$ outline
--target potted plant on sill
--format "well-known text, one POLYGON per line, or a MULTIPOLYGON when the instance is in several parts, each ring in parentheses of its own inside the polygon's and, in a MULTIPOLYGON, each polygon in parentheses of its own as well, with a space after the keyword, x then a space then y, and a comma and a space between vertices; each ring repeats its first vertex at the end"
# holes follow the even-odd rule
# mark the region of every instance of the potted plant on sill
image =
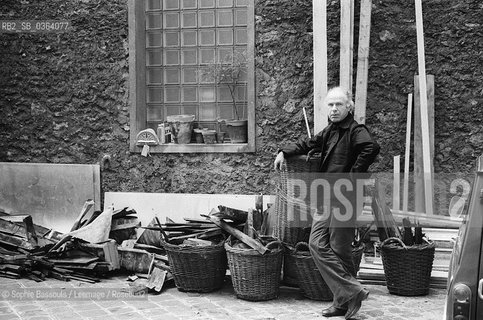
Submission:
POLYGON ((227 119, 223 120, 219 119, 218 122, 225 122, 228 135, 230 139, 231 143, 247 143, 247 119, 241 119, 238 108, 237 103, 236 91, 240 84, 241 77, 243 72, 246 72, 247 62, 246 56, 244 52, 235 52, 235 54, 228 56, 225 60, 218 63, 210 64, 206 70, 204 75, 215 82, 218 86, 225 85, 229 90, 235 115, 235 119, 227 119))

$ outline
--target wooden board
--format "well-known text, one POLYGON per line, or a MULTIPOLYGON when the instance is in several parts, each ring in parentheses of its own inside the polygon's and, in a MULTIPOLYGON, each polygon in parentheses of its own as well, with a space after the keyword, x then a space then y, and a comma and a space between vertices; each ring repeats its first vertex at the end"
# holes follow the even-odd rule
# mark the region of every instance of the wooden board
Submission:
POLYGON ((366 115, 367 92, 368 80, 369 58, 370 31, 371 27, 371 18, 372 0, 361 0, 359 31, 359 38, 357 62, 356 88, 355 103, 355 120, 361 123, 365 123, 366 115))
POLYGON ((100 170, 99 165, 59 164, 19 163, 0 163, 0 209, 11 214, 26 214, 31 215, 35 224, 63 232, 69 232, 86 200, 93 199, 95 203, 95 210, 100 210, 100 170))
POLYGON ((56 264, 57 265, 86 265, 96 261, 100 259, 97 257, 68 257, 66 258, 55 259, 53 258, 49 258, 49 261, 56 264))
POLYGON ((223 220, 213 216, 210 216, 210 220, 215 223, 215 224, 235 237, 247 245, 256 250, 261 254, 267 253, 266 252, 270 250, 268 249, 259 242, 251 238, 247 235, 239 230, 231 226, 223 220))
POLYGON ((420 97, 421 121, 423 165, 423 178, 425 194, 425 212, 428 214, 433 214, 433 182, 430 151, 430 137, 429 118, 427 92, 426 72, 425 63, 424 33, 423 28, 422 0, 415 0, 416 21, 417 41, 418 63, 420 97))
POLYGON ((352 64, 353 50, 353 30, 354 0, 347 0, 345 1, 341 1, 340 6, 341 6, 340 23, 340 69, 339 82, 340 86, 344 88, 350 92, 352 92, 352 70, 353 62, 352 64))
POLYGON ((314 68, 313 73, 314 77, 313 81, 314 91, 314 135, 327 126, 328 122, 328 111, 324 104, 324 100, 327 94, 328 80, 327 76, 328 72, 327 51, 327 0, 312 0, 313 10, 313 64, 314 68))
POLYGON ((410 161, 411 139, 412 117, 412 105, 413 95, 408 93, 407 112, 406 135, 405 155, 404 166, 403 194, 403 210, 404 212, 408 211, 409 195, 409 169, 410 161))
MULTIPOLYGON (((185 218, 195 221, 207 221, 199 214, 208 214, 211 210, 221 205, 241 210, 245 210, 255 205, 256 195, 220 194, 176 194, 166 193, 106 192, 104 202, 105 206, 114 205, 114 209, 129 207, 136 211, 138 219, 142 226, 146 226, 151 222, 154 217, 158 217, 160 221, 164 221, 169 218, 176 222, 185 222, 185 218)), ((264 210, 269 203, 275 203, 275 195, 263 195, 264 210)), ((142 233, 144 229, 138 228, 138 237, 142 233)))
POLYGON ((398 156, 400 155, 394 156, 394 161, 393 178, 394 176, 393 185, 393 210, 400 210, 400 156, 398 156))
MULTIPOLYGON (((414 176, 415 198, 415 211, 420 212, 425 212, 424 171, 423 143, 422 132, 420 93, 420 86, 419 77, 415 75, 414 80, 414 176)), ((429 133, 430 155, 429 154, 430 168, 431 172, 433 172, 434 147, 434 75, 426 75, 427 108, 427 112, 429 128, 429 133)))
MULTIPOLYGON (((358 274, 358 278, 361 280, 370 281, 380 281, 385 283, 385 279, 384 270, 381 268, 362 268, 362 266, 358 274)), ((448 277, 448 272, 442 271, 432 270, 431 274, 430 283, 430 287, 437 288, 446 288, 446 285, 448 277)))

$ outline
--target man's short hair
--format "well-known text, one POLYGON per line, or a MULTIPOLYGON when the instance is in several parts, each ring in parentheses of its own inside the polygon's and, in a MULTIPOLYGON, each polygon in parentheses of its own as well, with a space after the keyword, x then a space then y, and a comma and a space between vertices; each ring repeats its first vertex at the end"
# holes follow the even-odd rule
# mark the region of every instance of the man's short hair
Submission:
POLYGON ((339 86, 335 87, 333 87, 328 90, 324 103, 327 104, 327 99, 330 95, 343 96, 347 101, 349 105, 349 112, 353 113, 354 111, 355 105, 352 99, 352 95, 351 92, 344 88, 339 86))

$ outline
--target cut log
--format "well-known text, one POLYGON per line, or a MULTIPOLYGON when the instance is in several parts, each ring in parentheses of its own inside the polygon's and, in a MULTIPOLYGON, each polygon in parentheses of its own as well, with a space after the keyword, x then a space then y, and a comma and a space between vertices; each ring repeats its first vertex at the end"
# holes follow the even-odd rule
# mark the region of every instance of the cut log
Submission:
POLYGON ((269 250, 257 241, 251 238, 239 230, 231 226, 220 218, 213 216, 209 216, 209 219, 218 226, 238 239, 250 247, 256 250, 260 253, 263 254, 267 252, 269 250))

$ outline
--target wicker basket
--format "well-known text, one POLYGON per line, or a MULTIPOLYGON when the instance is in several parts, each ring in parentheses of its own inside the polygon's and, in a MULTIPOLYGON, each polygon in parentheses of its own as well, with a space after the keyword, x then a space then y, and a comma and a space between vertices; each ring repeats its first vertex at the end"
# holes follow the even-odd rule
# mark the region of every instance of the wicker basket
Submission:
POLYGON ((302 155, 292 156, 287 159, 286 164, 288 172, 318 172, 318 167, 320 160, 320 154, 314 154, 309 157, 306 155, 302 155))
POLYGON ((386 280, 386 286, 391 294, 406 296, 414 296, 427 295, 429 292, 429 286, 435 250, 435 244, 432 242, 421 245, 406 246, 399 238, 388 238, 380 244, 380 249, 386 280))
POLYGON ((293 251, 293 247, 289 247, 291 248, 286 248, 286 249, 283 256, 283 276, 282 281, 284 285, 294 287, 299 287, 297 276, 297 270, 296 261, 295 257, 291 254, 291 251, 293 251))
POLYGON ((310 299, 325 301, 331 301, 333 298, 333 294, 323 279, 309 251, 308 244, 303 242, 296 245, 294 250, 290 253, 296 264, 297 280, 300 288, 304 296, 310 299))
MULTIPOLYGON (((286 244, 286 250, 284 254, 283 271, 283 283, 288 286, 296 287, 300 286, 298 278, 297 263, 297 258, 293 255, 294 247, 286 244)), ((365 246, 362 242, 358 245, 353 247, 352 253, 352 257, 356 274, 359 271, 365 246)), ((300 242, 298 243, 303 243, 308 241, 300 242)))
MULTIPOLYGON (((237 248, 232 246, 230 241, 225 241, 225 247, 227 254, 229 267, 232 279, 232 283, 237 297, 241 299, 252 301, 260 301, 273 299, 278 297, 280 285, 280 277, 282 264, 283 250, 280 242, 277 247, 262 255, 254 249, 237 248)), ((268 247, 272 247, 269 243, 268 247)))
POLYGON ((308 217, 308 221, 289 221, 287 215, 287 208, 290 201, 287 197, 287 192, 292 186, 290 185, 292 176, 297 175, 297 173, 301 173, 314 172, 318 171, 318 166, 320 159, 320 154, 316 154, 311 156, 307 161, 307 155, 299 155, 288 157, 286 163, 285 170, 281 171, 280 176, 280 181, 277 193, 277 198, 275 204, 275 209, 277 220, 275 230, 277 237, 284 242, 294 246, 299 242, 306 242, 308 234, 305 229, 311 227, 311 220, 310 208, 308 205, 295 208, 295 215, 304 215, 308 217))
POLYGON ((167 253, 170 266, 174 279, 176 287, 181 291, 202 292, 210 292, 218 289, 223 286, 227 268, 227 260, 223 242, 219 244, 211 246, 182 246, 165 243, 163 245, 167 253))

